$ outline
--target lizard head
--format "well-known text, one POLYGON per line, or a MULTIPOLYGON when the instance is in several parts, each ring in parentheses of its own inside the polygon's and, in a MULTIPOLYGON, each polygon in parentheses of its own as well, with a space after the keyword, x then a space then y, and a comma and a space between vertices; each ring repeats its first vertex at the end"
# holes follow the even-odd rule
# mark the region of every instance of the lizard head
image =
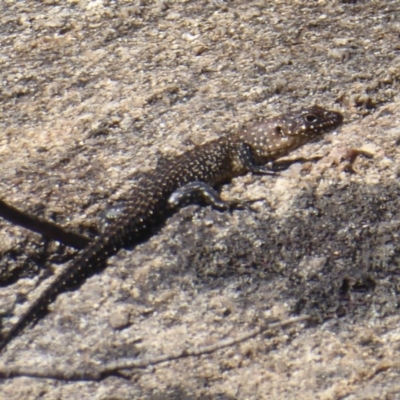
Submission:
POLYGON ((240 134, 240 139, 250 146, 254 159, 257 164, 263 164, 277 159, 286 155, 306 143, 314 140, 326 133, 340 126, 343 121, 343 117, 341 113, 334 111, 328 110, 318 106, 311 107, 302 109, 296 112, 286 114, 261 121, 244 130, 240 134))
POLYGON ((275 128, 281 136, 314 138, 340 126, 343 121, 343 117, 341 113, 334 111, 328 110, 318 106, 311 106, 313 107, 302 109, 292 114, 288 114, 279 118, 282 121, 276 121, 277 123, 275 128))

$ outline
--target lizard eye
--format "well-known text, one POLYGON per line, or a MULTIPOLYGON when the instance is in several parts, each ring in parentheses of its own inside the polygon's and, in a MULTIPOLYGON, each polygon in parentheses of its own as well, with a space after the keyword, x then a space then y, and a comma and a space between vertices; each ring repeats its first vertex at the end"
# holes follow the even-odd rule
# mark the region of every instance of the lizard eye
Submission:
POLYGON ((275 132, 276 134, 281 136, 283 137, 285 136, 283 130, 281 126, 276 126, 275 128, 275 132))
POLYGON ((312 114, 309 114, 305 116, 305 121, 308 123, 315 123, 317 121, 317 117, 316 116, 312 114))

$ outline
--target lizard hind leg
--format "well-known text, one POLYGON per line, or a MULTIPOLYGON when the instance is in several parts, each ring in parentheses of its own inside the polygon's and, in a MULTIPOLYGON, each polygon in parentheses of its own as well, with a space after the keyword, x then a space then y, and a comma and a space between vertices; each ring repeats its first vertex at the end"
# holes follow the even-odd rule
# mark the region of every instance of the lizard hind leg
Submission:
POLYGON ((237 205, 237 202, 232 203, 223 200, 220 196, 218 192, 209 185, 201 181, 197 181, 186 184, 174 191, 168 200, 170 206, 175 209, 189 204, 202 202, 207 204, 218 210, 223 211, 230 210, 233 206, 237 205))

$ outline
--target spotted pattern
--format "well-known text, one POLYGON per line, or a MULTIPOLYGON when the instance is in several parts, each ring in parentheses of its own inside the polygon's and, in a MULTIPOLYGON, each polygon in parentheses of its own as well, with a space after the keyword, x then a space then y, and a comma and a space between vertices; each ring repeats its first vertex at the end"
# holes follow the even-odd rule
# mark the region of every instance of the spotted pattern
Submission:
POLYGON ((266 120, 244 129, 239 135, 239 140, 249 145, 252 149, 254 159, 257 164, 263 164, 275 160, 288 154, 299 147, 317 138, 328 131, 337 127, 343 122, 343 118, 340 113, 324 109, 318 106, 309 107, 292 114, 287 114, 266 120))
POLYGON ((93 269, 104 263, 106 259, 123 247, 141 242, 149 236, 153 227, 163 222, 173 210, 175 205, 180 202, 186 193, 190 195, 190 189, 204 191, 205 198, 212 200, 215 193, 211 191, 207 192, 207 188, 229 180, 234 177, 252 171, 262 171, 262 167, 257 166, 273 161, 341 124, 343 119, 341 114, 315 106, 292 114, 286 114, 259 122, 234 135, 227 135, 197 147, 177 157, 166 166, 156 169, 143 186, 134 192, 134 200, 126 203, 118 212, 118 218, 106 227, 103 233, 76 257, 30 307, 20 319, 2 338, 0 345, 0 351, 29 324, 42 316, 47 309, 48 304, 54 301, 58 294, 83 281, 93 269))

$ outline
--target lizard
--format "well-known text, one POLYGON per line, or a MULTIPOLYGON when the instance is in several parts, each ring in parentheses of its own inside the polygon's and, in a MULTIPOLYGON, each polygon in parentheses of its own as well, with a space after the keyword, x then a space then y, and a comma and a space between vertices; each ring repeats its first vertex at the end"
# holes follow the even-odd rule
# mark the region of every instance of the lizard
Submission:
POLYGON ((40 317, 46 313, 48 305, 54 301, 58 295, 74 285, 80 284, 100 265, 104 264, 108 258, 117 253, 121 248, 138 244, 150 236, 154 227, 161 224, 179 207, 194 198, 200 198, 206 203, 219 210, 228 210, 238 205, 222 199, 215 187, 232 179, 250 172, 254 174, 275 174, 270 164, 303 145, 322 136, 323 134, 340 126, 344 120, 341 113, 325 109, 315 105, 295 112, 261 120, 246 127, 235 133, 225 134, 218 138, 195 147, 170 160, 167 164, 156 168, 142 184, 135 190, 134 199, 115 210, 114 217, 101 233, 86 246, 78 254, 26 310, 15 324, 2 337, 0 343, 0 352, 31 323, 36 323, 40 317))

